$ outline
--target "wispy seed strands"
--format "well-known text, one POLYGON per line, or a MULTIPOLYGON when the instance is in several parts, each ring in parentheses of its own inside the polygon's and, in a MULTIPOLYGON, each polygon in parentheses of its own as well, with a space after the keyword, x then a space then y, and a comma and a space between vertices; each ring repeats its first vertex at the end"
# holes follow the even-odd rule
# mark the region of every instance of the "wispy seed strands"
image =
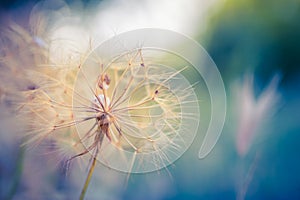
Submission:
MULTIPOLYGON (((133 170, 150 170, 148 164, 154 165, 154 169, 159 169, 171 163, 174 158, 168 158, 169 154, 174 157, 178 156, 186 146, 183 132, 187 128, 186 121, 197 121, 199 117, 185 111, 197 108, 198 104, 193 95, 193 89, 185 82, 180 70, 175 70, 167 66, 163 66, 156 64, 147 65, 147 58, 142 55, 143 49, 137 49, 121 57, 114 62, 104 68, 98 66, 96 61, 94 66, 86 65, 80 68, 75 86, 75 90, 84 96, 97 97, 102 96, 98 100, 98 105, 95 107, 100 110, 99 115, 104 115, 107 121, 109 133, 102 139, 107 149, 100 149, 102 156, 99 156, 98 160, 111 160, 117 157, 126 158, 125 161, 114 160, 110 167, 123 171, 133 170), (86 71, 93 67, 99 69, 99 76, 94 76, 91 80, 87 78, 86 71), (98 86, 102 76, 110 80, 106 90, 98 86), (129 60, 124 68, 125 63, 119 61, 125 58, 129 60), (131 166, 133 159, 136 159, 137 166, 131 166), (147 161, 149 155, 151 159, 147 161), (140 167, 145 169, 138 169, 140 167)), ((93 125, 93 121, 78 125, 77 129, 81 138, 85 138, 87 128, 93 125)), ((97 148, 94 143, 94 139, 91 137, 82 143, 89 149, 97 148)), ((75 117, 82 114, 82 112, 75 112, 75 117)), ((184 67, 182 71, 188 68, 184 67)))

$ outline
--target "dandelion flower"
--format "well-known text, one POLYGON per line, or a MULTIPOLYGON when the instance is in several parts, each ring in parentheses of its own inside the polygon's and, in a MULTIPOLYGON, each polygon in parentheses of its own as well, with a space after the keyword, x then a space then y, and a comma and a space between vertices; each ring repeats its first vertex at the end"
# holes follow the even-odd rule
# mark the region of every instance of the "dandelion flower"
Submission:
MULTIPOLYGON (((61 153, 68 164, 76 158, 80 158, 90 154, 92 159, 89 172, 81 194, 83 199, 97 160, 111 168, 128 173, 138 173, 158 170, 167 166, 181 156, 191 143, 195 135, 199 120, 198 101, 192 86, 182 73, 187 70, 189 66, 182 66, 178 69, 159 63, 154 59, 157 55, 157 50, 137 48, 118 55, 109 62, 103 61, 107 58, 101 54, 101 48, 97 48, 89 53, 82 54, 83 61, 78 64, 61 61, 61 65, 50 60, 51 54, 45 50, 44 46, 37 45, 37 52, 44 50, 44 59, 30 61, 30 67, 22 69, 20 79, 15 79, 16 82, 20 81, 29 82, 22 88, 11 88, 12 103, 15 107, 20 121, 26 121, 26 127, 21 131, 26 140, 25 144, 32 146, 38 145, 46 140, 50 140, 55 143, 55 148, 61 153)), ((2 62, 10 71, 14 71, 11 58, 4 57, 2 62)), ((34 38, 29 35, 30 42, 34 42, 34 38)))
POLYGON ((215 145, 220 135, 225 120, 225 90, 219 73, 215 65, 204 50, 195 42, 177 33, 159 30, 145 29, 137 33, 131 32, 128 37, 121 34, 99 45, 94 46, 90 30, 83 26, 83 22, 71 12, 63 1, 57 1, 54 6, 51 1, 45 1, 35 6, 30 17, 31 30, 27 31, 17 25, 13 25, 1 36, 0 59, 1 74, 0 95, 1 101, 14 108, 16 115, 16 121, 25 123, 20 134, 25 137, 24 146, 34 147, 42 143, 49 144, 52 150, 68 167, 75 161, 85 161, 89 158, 91 162, 77 162, 89 165, 89 171, 79 198, 83 199, 98 160, 109 168, 128 173, 138 173, 149 172, 165 168, 181 156, 191 144, 198 130, 200 114, 198 96, 195 92, 198 83, 197 77, 204 75, 203 79, 211 96, 212 112, 208 130, 199 153, 200 158, 205 157, 215 145), (142 45, 150 40, 153 34, 153 46, 142 45), (178 52, 167 49, 179 45, 178 52), (195 75, 193 80, 188 76, 195 75))
MULTIPOLYGON (((77 130, 83 143, 89 152, 98 148, 99 154, 99 160, 113 168, 127 172, 141 172, 157 170, 171 163, 176 156, 186 147, 183 131, 186 125, 184 120, 197 121, 198 118, 187 110, 198 106, 192 88, 180 73, 188 67, 177 70, 164 66, 155 64, 150 58, 151 51, 136 49, 118 57, 105 68, 95 55, 91 55, 84 65, 80 67, 74 89, 73 104, 77 109, 83 105, 91 105, 82 110, 74 110, 74 116, 76 121, 80 122, 85 119, 86 121, 77 124, 77 130), (105 128, 105 137, 100 135, 96 137, 99 126, 105 128), (95 127, 95 130, 87 131, 89 127, 95 127), (101 144, 103 150, 96 146, 101 144), (93 118, 97 120, 87 120, 86 119, 93 118)), ((189 133, 185 133, 187 138, 189 133)))

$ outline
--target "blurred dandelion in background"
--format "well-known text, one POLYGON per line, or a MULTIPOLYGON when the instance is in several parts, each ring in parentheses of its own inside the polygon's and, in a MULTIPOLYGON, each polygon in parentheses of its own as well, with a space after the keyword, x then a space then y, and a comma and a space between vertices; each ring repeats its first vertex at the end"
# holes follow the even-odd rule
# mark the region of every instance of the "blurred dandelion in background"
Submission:
POLYGON ((244 82, 241 86, 238 97, 239 107, 237 111, 239 114, 239 122, 236 138, 236 148, 239 155, 243 157, 247 154, 256 135, 258 130, 265 120, 268 120, 275 112, 279 102, 279 95, 277 91, 277 87, 279 80, 279 75, 273 77, 269 84, 261 93, 257 98, 254 90, 254 85, 253 81, 254 77, 253 75, 245 75, 244 82))
MULTIPOLYGON (((263 134, 267 135, 267 125, 266 121, 270 121, 275 113, 279 108, 280 95, 277 89, 280 80, 279 75, 273 76, 269 84, 261 91, 259 95, 256 95, 254 86, 255 86, 254 78, 254 74, 247 74, 244 78, 243 83, 238 86, 235 91, 238 105, 235 111, 238 118, 238 122, 235 139, 236 150, 241 159, 244 159, 250 150, 255 153, 253 160, 250 165, 246 171, 242 168, 243 177, 239 177, 238 186, 237 196, 236 198, 241 200, 245 199, 248 188, 251 182, 254 177, 255 171, 259 162, 261 152, 261 148, 257 143, 257 141, 262 140, 266 138, 266 136, 257 134, 263 134), (255 146, 252 148, 250 147, 255 146)), ((245 167, 242 163, 238 163, 241 165, 238 167, 245 167)))

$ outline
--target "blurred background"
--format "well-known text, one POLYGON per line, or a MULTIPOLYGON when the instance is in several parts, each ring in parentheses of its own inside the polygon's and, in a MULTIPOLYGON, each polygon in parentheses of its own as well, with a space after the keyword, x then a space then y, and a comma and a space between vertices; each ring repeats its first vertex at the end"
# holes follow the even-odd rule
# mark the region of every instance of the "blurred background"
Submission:
MULTIPOLYGON (((48 9, 57 11, 61 14, 51 18, 56 25, 52 27, 53 34, 58 20, 61 28, 71 22, 82 27, 92 35, 98 43, 118 33, 141 28, 165 28, 184 34, 200 43, 207 51, 216 64, 223 78, 227 96, 227 117, 221 137, 212 152, 204 159, 198 159, 198 151, 203 137, 199 136, 184 155, 166 170, 147 174, 133 175, 129 179, 127 189, 122 189, 122 182, 116 177, 125 175, 103 167, 97 170, 109 175, 102 177, 93 177, 86 199, 164 199, 168 200, 197 199, 300 199, 300 158, 298 154, 300 150, 300 39, 300 0, 214 0, 168 1, 164 0, 157 2, 148 0, 142 1, 107 0, 99 1, 89 1, 66 1, 48 9)), ((76 199, 82 186, 82 178, 74 170, 67 176, 53 159, 42 156, 44 150, 26 151, 20 145, 19 138, 13 135, 17 128, 11 126, 11 119, 1 103, 0 126, 0 199, 76 199)), ((29 30, 30 14, 33 8, 37 9, 40 1, 2 0, 0 4, 0 30, 4 29, 12 21, 29 30)), ((62 37, 67 37, 68 32, 60 32, 62 37)), ((79 34, 73 41, 80 41, 81 37, 79 34)), ((39 30, 38 35, 44 35, 43 30, 39 30)), ((80 174, 84 176, 86 170, 80 174)))

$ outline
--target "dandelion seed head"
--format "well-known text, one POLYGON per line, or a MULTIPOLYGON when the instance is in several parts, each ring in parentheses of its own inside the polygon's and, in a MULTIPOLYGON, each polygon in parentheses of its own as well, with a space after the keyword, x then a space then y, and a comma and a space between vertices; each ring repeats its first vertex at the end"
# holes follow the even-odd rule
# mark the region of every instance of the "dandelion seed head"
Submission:
MULTIPOLYGON (((20 40, 33 45, 32 56, 38 59, 31 60, 27 69, 15 70, 12 59, 4 59, 11 74, 20 73, 20 77, 13 84, 19 80, 24 89, 15 88, 11 90, 17 94, 13 100, 15 108, 18 114, 18 120, 26 121, 27 125, 24 129, 25 143, 29 146, 34 147, 46 140, 54 141, 53 152, 63 155, 61 160, 70 160, 96 154, 99 161, 110 168, 125 172, 147 172, 157 170, 165 167, 181 156, 191 143, 196 134, 199 123, 199 115, 198 100, 188 79, 182 74, 189 66, 178 66, 177 68, 160 61, 164 59, 164 55, 160 56, 157 50, 139 48, 127 50, 120 54, 116 50, 104 48, 101 46, 94 49, 77 43, 75 38, 66 41, 64 37, 70 33, 56 27, 44 39, 41 33, 28 33, 18 28, 16 30, 22 32, 20 40), (113 53, 114 57, 108 56, 104 53, 113 53), (72 42, 78 44, 73 46, 72 42)), ((89 44, 84 38, 81 42, 89 44)), ((8 45, 10 49, 15 47, 8 45)), ((6 95, 1 94, 1 98, 6 95)))
MULTIPOLYGON (((168 165, 182 153, 188 147, 188 141, 193 137, 190 128, 188 124, 198 124, 198 118, 196 113, 195 118, 188 116, 191 109, 198 110, 196 97, 189 83, 181 73, 181 71, 166 65, 157 64, 153 62, 151 54, 147 55, 147 50, 141 49, 134 49, 116 57, 113 61, 104 66, 97 51, 93 52, 81 67, 77 77, 74 89, 73 102, 73 106, 78 107, 83 103, 87 103, 93 98, 93 103, 96 108, 97 123, 101 122, 101 117, 106 118, 102 123, 108 124, 109 129, 109 134, 104 138, 97 158, 104 164, 110 167, 121 171, 132 172, 140 172, 157 170, 168 165)), ((96 122, 92 120, 84 123, 76 124, 77 131, 83 144, 92 154, 95 149, 95 141, 90 131, 89 127, 93 127, 96 122)), ((75 119, 86 118, 91 115, 75 111, 74 113, 75 119)))
MULTIPOLYGON (((199 120, 199 106, 197 96, 194 89, 195 82, 188 79, 187 71, 193 66, 189 61, 169 50, 143 47, 143 40, 137 43, 125 40, 114 40, 108 45, 104 44, 96 47, 87 26, 81 26, 84 20, 75 17, 64 3, 52 5, 52 1, 46 1, 35 6, 30 18, 31 29, 28 31, 16 25, 12 26, 1 41, 0 54, 1 82, 7 80, 9 86, 5 88, 0 85, 0 97, 12 105, 17 116, 16 120, 27 123, 21 130, 21 135, 26 138, 25 144, 29 148, 33 148, 39 145, 49 144, 49 154, 70 166, 70 161, 85 161, 85 166, 89 162, 94 166, 95 158, 109 168, 128 173, 138 173, 155 171, 166 167, 180 157, 191 144, 198 130, 199 120), (174 65, 167 62, 176 56, 184 60, 184 64, 174 65)), ((165 44, 181 44, 171 37, 165 44)), ((165 37, 154 37, 158 42, 165 37)))

